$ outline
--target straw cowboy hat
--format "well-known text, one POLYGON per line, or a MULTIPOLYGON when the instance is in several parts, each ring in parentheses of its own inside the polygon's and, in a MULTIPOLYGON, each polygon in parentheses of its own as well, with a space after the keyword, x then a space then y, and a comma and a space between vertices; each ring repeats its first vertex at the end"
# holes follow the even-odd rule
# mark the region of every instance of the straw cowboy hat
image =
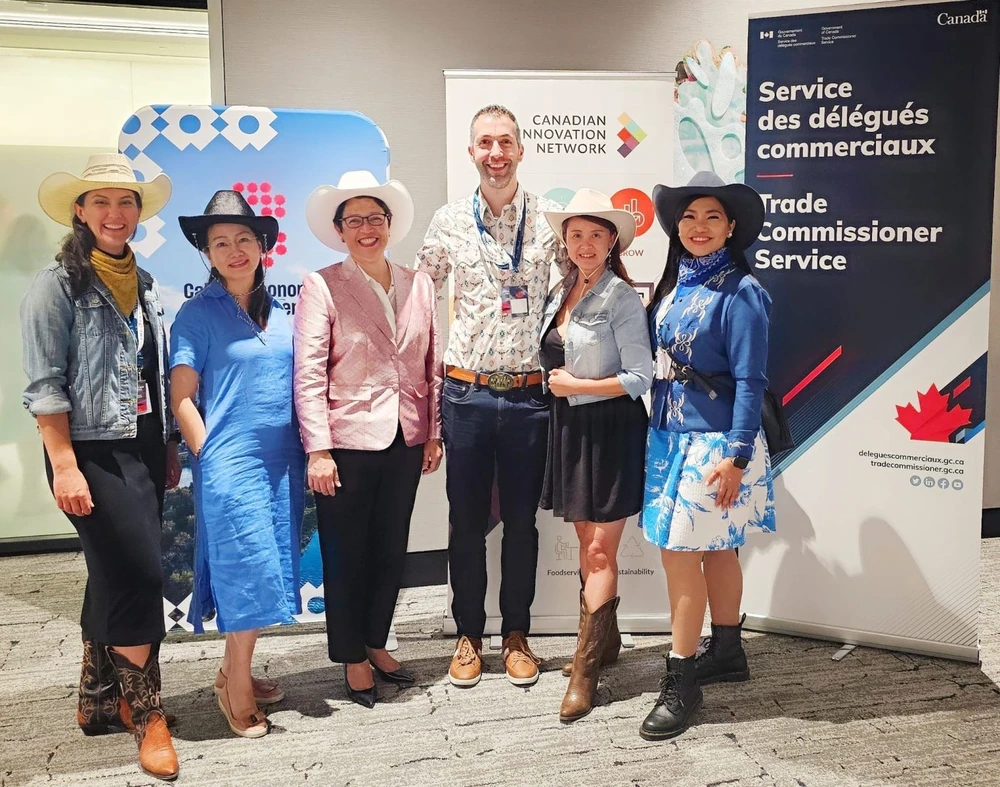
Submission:
POLYGON ((565 209, 554 211, 545 211, 544 215, 556 236, 563 244, 563 225, 570 218, 576 216, 593 216, 605 219, 616 226, 621 251, 627 249, 634 240, 636 233, 636 221, 634 215, 629 211, 614 208, 610 198, 601 192, 588 188, 583 188, 577 191, 565 209))
POLYGON ((265 252, 270 251, 276 244, 279 226, 277 220, 271 216, 257 216, 241 194, 232 190, 220 190, 211 198, 202 215, 178 217, 179 224, 186 239, 199 250, 207 248, 207 230, 214 224, 236 224, 248 226, 257 236, 261 242, 265 252))
POLYGON ((57 172, 45 178, 39 187, 38 200, 44 212, 55 221, 66 226, 71 226, 74 215, 73 205, 80 196, 89 191, 108 188, 127 189, 138 193, 143 201, 139 221, 149 219, 163 209, 170 197, 172 189, 170 179, 162 173, 149 182, 141 182, 137 180, 129 159, 124 154, 103 154, 90 156, 82 175, 78 177, 66 172, 57 172))
POLYGON ((319 186, 310 195, 306 204, 306 218, 311 231, 323 244, 339 252, 347 253, 347 247, 341 239, 333 222, 334 215, 341 204, 352 198, 365 196, 378 198, 386 204, 392 216, 387 247, 391 247, 403 240, 413 224, 414 212, 412 198, 403 184, 393 179, 381 185, 374 174, 364 170, 345 172, 336 187, 328 185, 319 186))
POLYGON ((763 226, 765 215, 763 200, 753 188, 743 184, 727 184, 715 173, 702 171, 695 174, 687 186, 679 187, 655 186, 652 194, 656 214, 661 227, 669 236, 678 206, 689 197, 711 196, 717 198, 723 205, 730 220, 736 222, 731 244, 743 251, 755 242, 763 226))

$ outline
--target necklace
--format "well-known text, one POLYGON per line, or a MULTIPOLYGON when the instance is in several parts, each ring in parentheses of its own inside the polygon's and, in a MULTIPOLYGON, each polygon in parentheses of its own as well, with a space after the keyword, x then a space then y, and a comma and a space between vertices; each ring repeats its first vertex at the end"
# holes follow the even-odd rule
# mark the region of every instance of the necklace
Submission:
MULTIPOLYGON (((241 297, 246 297, 252 295, 264 286, 263 277, 257 285, 247 292, 242 294, 236 294, 230 290, 223 283, 223 287, 229 295, 239 302, 238 299, 241 297)), ((220 285, 222 282, 220 279, 220 285)))
POLYGON ((605 267, 605 263, 601 263, 588 273, 584 272, 582 268, 580 268, 580 273, 583 279, 584 286, 590 284, 591 279, 597 272, 605 267))

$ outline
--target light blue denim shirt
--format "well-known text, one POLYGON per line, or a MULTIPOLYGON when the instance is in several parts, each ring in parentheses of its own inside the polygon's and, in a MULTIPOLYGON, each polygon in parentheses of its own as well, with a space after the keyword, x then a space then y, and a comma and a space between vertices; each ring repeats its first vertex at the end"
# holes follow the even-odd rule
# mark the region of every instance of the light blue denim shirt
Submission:
MULTIPOLYGON (((575 306, 568 322, 564 342, 567 370, 575 377, 582 379, 601 379, 616 376, 627 394, 636 400, 650 389, 653 372, 652 354, 646 313, 640 297, 632 286, 607 269, 596 283, 575 306)), ((544 337, 578 276, 576 267, 549 293, 542 322, 540 341, 544 337)), ((595 402, 615 397, 590 394, 575 394, 567 397, 571 406, 595 402)))
MULTIPOLYGON (((92 285, 77 297, 72 297, 69 277, 60 263, 53 263, 37 273, 21 302, 20 313, 23 341, 23 366, 29 382, 23 394, 24 405, 33 416, 68 413, 71 440, 110 440, 136 437, 137 432, 137 407, 140 370, 137 365, 137 339, 115 304, 113 296, 96 275, 92 285)), ((172 422, 167 413, 169 399, 165 371, 167 361, 162 309, 155 281, 149 273, 139 268, 138 275, 146 315, 156 339, 159 369, 159 406, 164 442, 170 437, 172 422)))

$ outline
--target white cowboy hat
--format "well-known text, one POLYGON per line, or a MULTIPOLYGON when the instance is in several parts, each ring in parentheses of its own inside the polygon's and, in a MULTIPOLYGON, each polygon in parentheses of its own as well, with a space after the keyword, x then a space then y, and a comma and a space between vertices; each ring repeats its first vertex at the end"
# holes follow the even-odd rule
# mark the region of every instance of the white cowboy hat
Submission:
POLYGON ((616 225, 621 252, 627 249, 634 240, 636 233, 636 221, 634 215, 629 211, 614 208, 611 199, 606 195, 591 188, 582 188, 576 192, 564 210, 544 211, 545 217, 559 241, 565 244, 563 236, 563 225, 569 218, 577 216, 593 216, 605 219, 616 225))
POLYGON ((73 205, 80 196, 89 191, 107 188, 129 189, 138 193, 143 201, 139 221, 145 221, 163 209, 170 197, 172 190, 170 179, 162 173, 148 183, 138 181, 127 156, 120 154, 91 155, 82 174, 78 177, 66 172, 57 172, 46 177, 39 186, 38 201, 44 212, 55 221, 66 226, 71 226, 74 215, 73 205))
POLYGON ((310 195, 306 204, 306 218, 311 231, 323 244, 345 254, 348 250, 338 233, 333 220, 339 206, 349 199, 365 196, 378 198, 386 204, 392 215, 387 248, 397 244, 404 238, 412 226, 414 215, 412 198, 403 184, 393 179, 381 185, 371 172, 361 170, 345 172, 336 187, 328 185, 319 186, 310 195))

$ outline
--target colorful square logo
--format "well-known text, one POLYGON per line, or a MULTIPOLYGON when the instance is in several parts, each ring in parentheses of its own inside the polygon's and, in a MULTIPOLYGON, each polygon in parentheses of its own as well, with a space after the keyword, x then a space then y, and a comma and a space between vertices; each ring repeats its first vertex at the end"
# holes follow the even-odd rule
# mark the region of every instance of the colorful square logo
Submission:
POLYGON ((619 147, 618 151, 622 157, 626 157, 648 136, 641 128, 627 113, 623 113, 618 119, 623 126, 617 136, 622 140, 623 144, 619 147))

